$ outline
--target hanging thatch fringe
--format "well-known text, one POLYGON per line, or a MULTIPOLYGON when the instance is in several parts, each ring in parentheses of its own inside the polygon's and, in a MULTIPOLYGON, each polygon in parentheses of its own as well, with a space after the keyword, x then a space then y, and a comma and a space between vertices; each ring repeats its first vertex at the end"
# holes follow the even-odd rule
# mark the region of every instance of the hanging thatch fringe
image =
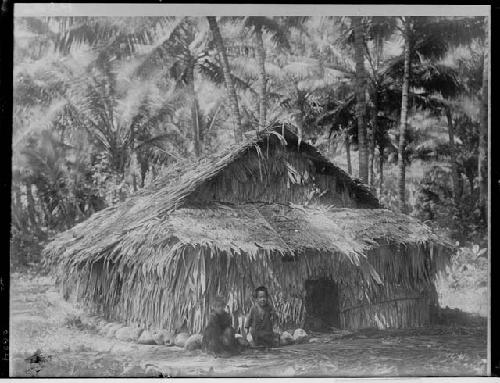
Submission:
MULTIPOLYGON (((432 279, 413 279, 411 274, 425 267, 426 257, 422 258, 413 271, 406 272, 410 264, 392 263, 392 269, 379 269, 386 266, 381 260, 385 254, 382 250, 370 257, 383 281, 391 281, 396 274, 404 287, 399 289, 389 288, 393 283, 380 286, 373 282, 369 275, 359 275, 360 271, 348 258, 312 249, 288 262, 283 262, 282 253, 260 249, 252 258, 241 252, 230 253, 216 247, 186 245, 177 248, 163 267, 145 268, 139 263, 126 269, 117 264, 101 262, 88 267, 78 268, 63 281, 63 288, 71 290, 74 286, 71 282, 76 279, 80 281, 76 295, 96 311, 111 319, 150 327, 179 329, 183 326, 193 331, 200 331, 206 323, 211 302, 216 295, 222 294, 228 297, 228 303, 235 322, 248 311, 252 303, 251 295, 254 288, 262 284, 269 287, 272 299, 280 316, 280 323, 300 325, 304 319, 304 286, 306 280, 326 278, 341 282, 341 322, 344 327, 354 328, 374 325, 375 311, 383 323, 400 326, 420 325, 428 316, 425 304, 416 299, 421 293, 432 289, 432 279), (424 310, 419 317, 412 310, 424 310), (368 305, 367 292, 372 298, 372 304, 368 305)), ((402 253, 401 258, 412 258, 414 254, 402 253)))

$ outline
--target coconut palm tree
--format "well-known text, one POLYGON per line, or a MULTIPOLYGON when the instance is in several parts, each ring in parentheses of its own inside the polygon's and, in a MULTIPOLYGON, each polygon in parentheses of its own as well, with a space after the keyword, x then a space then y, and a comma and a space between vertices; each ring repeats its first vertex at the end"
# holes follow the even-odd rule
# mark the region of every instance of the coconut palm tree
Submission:
MULTIPOLYGON (((97 18, 56 18, 52 21, 59 23, 60 31, 55 45, 61 52, 66 53, 75 45, 87 44, 98 51, 98 63, 116 62, 124 58, 136 58, 136 70, 131 74, 143 79, 167 72, 169 76, 175 79, 179 88, 184 88, 191 108, 191 117, 195 155, 200 156, 202 147, 199 117, 200 113, 195 87, 195 76, 200 73, 219 83, 229 80, 232 85, 237 80, 227 76, 222 59, 222 67, 212 61, 209 52, 210 48, 209 35, 198 18, 180 17, 156 17, 124 19, 120 18, 97 18)), ((241 123, 237 107, 236 93, 229 91, 228 95, 230 103, 233 108, 233 118, 235 122, 235 133, 239 134, 241 123)), ((240 82, 239 86, 246 85, 240 82)), ((231 84, 229 89, 234 88, 231 84)))
POLYGON ((382 56, 383 40, 393 32, 384 23, 391 25, 382 18, 378 19, 358 16, 340 19, 341 35, 338 43, 346 48, 353 50, 356 78, 355 83, 356 105, 356 113, 358 132, 359 176, 362 181, 371 185, 373 177, 373 153, 375 148, 374 139, 374 129, 376 128, 377 108, 373 103, 377 98, 377 79, 378 62, 382 56), (367 42, 371 40, 375 41, 375 49, 379 51, 374 56, 377 62, 373 62, 367 42), (365 57, 368 58, 373 73, 368 73, 365 64, 365 57), (368 114, 370 103, 372 107, 371 120, 368 114), (370 120, 370 124, 366 123, 370 120))
POLYGON ((410 57, 411 21, 409 17, 404 17, 402 20, 404 31, 403 30, 404 46, 404 68, 402 88, 401 111, 401 115, 399 129, 398 160, 398 175, 399 173, 398 185, 399 207, 400 211, 404 213, 406 211, 405 200, 405 162, 403 158, 405 143, 408 110, 408 96, 410 76, 410 57))
POLYGON ((235 140, 241 140, 242 136, 242 130, 241 117, 235 87, 231 73, 229 63, 224 46, 224 44, 216 18, 213 16, 207 16, 214 43, 217 48, 219 54, 224 77, 225 86, 228 93, 229 102, 232 110, 232 115, 234 127, 234 132, 235 140))
POLYGON ((358 130, 359 156, 359 177, 363 183, 368 183, 368 155, 366 141, 366 71, 364 63, 364 57, 365 47, 364 34, 361 17, 351 17, 355 40, 354 47, 354 55, 356 66, 356 114, 358 130))
MULTIPOLYGON (((396 21, 394 17, 385 17, 376 16, 364 18, 366 19, 365 27, 365 52, 368 63, 369 63, 367 77, 369 103, 368 101, 369 117, 369 122, 367 131, 368 147, 368 185, 373 188, 374 178, 374 164, 376 141, 375 136, 379 135, 378 130, 379 130, 380 110, 384 108, 379 107, 380 94, 383 90, 381 85, 384 80, 384 76, 381 72, 387 60, 384 48, 386 41, 390 41, 396 30, 396 21)), ((385 134, 383 127, 381 138, 385 134)), ((383 153, 381 153, 381 159, 383 164, 383 153)), ((379 167, 379 169, 383 169, 383 165, 379 167)))
POLYGON ((488 53, 489 43, 489 26, 488 17, 484 17, 484 39, 483 70, 481 96, 481 119, 479 137, 479 149, 478 164, 480 207, 485 222, 487 218, 488 188, 488 138, 488 111, 489 91, 488 87, 489 67, 489 57, 488 53))
POLYGON ((454 18, 432 17, 400 17, 401 26, 399 28, 404 40, 403 54, 393 61, 393 65, 399 65, 403 68, 401 72, 402 80, 402 88, 400 128, 398 155, 399 178, 398 185, 399 204, 400 210, 405 211, 405 168, 403 155, 405 143, 406 123, 408 112, 408 92, 412 77, 412 67, 417 66, 421 63, 440 60, 446 55, 450 48, 467 43, 481 34, 478 18, 454 18))
POLYGON ((259 116, 259 128, 264 129, 266 125, 267 97, 267 92, 266 88, 267 82, 267 76, 265 67, 266 59, 266 51, 263 38, 264 32, 269 35, 271 40, 277 49, 281 49, 290 50, 289 36, 289 29, 293 28, 302 30, 302 24, 308 18, 304 17, 274 17, 248 16, 243 18, 242 25, 253 34, 255 43, 255 54, 258 70, 258 78, 259 116))

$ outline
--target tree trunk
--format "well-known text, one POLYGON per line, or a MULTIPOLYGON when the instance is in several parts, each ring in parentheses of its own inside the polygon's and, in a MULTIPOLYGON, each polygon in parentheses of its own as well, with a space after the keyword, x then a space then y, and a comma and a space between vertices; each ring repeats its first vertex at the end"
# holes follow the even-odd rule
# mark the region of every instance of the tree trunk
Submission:
POLYGON ((193 81, 190 85, 190 91, 192 100, 191 101, 191 119, 193 131, 194 147, 195 155, 198 159, 201 153, 200 132, 200 126, 199 109, 197 97, 195 92, 194 83, 194 77, 193 81))
POLYGON ((374 168, 375 146, 375 135, 378 129, 378 97, 376 92, 373 93, 372 100, 371 123, 371 127, 368 135, 369 149, 369 161, 368 165, 369 183, 370 189, 374 190, 374 168))
POLYGON ((459 176, 456 155, 456 151, 454 137, 454 127, 451 110, 447 108, 446 112, 448 127, 448 131, 450 150, 451 169, 452 185, 453 201, 456 208, 459 204, 460 196, 459 176))
POLYGON ((193 140, 195 156, 197 158, 201 155, 201 135, 200 128, 201 124, 199 114, 199 108, 198 101, 195 88, 195 84, 194 71, 195 63, 194 61, 189 64, 186 73, 186 83, 189 94, 190 101, 191 105, 190 104, 191 123, 193 134, 193 140))
POLYGON ((44 195, 39 185, 35 185, 37 186, 37 193, 38 199, 42 208, 43 213, 44 217, 44 222, 45 226, 52 228, 53 218, 51 210, 49 206, 49 202, 47 198, 44 195))
POLYGON ((347 159, 348 173, 350 175, 352 175, 351 153, 350 150, 350 138, 348 134, 346 134, 345 141, 346 155, 347 159))
POLYGON ((32 191, 32 186, 31 182, 26 182, 27 208, 30 224, 32 228, 37 229, 37 225, 35 209, 35 202, 32 191))
POLYGON ((256 26, 255 29, 256 53, 256 58, 258 66, 259 80, 258 90, 259 100, 259 130, 265 129, 266 124, 266 112, 267 104, 266 81, 267 83, 265 67, 266 54, 263 41, 262 30, 261 26, 256 26))
POLYGON ((13 201, 14 201, 15 206, 19 208, 20 209, 22 208, 21 195, 21 189, 18 182, 12 180, 11 186, 11 190, 12 194, 14 197, 13 201))
POLYGON ((366 111, 366 97, 365 93, 366 83, 366 73, 364 65, 364 39, 361 22, 361 17, 352 17, 355 39, 355 52, 356 74, 356 117, 358 125, 358 136, 359 158, 359 178, 364 184, 368 183, 368 162, 366 138, 366 123, 365 119, 366 111))
POLYGON ((479 142, 478 168, 479 188, 479 201, 481 212, 485 221, 487 220, 488 202, 488 99, 489 95, 488 82, 489 69, 488 44, 489 33, 488 22, 488 18, 485 16, 485 43, 483 59, 483 72, 481 96, 480 123, 479 142))
POLYGON ((231 76, 229 64, 220 32, 215 16, 207 16, 210 28, 212 32, 214 41, 221 58, 221 62, 222 66, 225 84, 228 94, 229 101, 232 111, 232 116, 233 120, 235 141, 240 141, 242 138, 241 118, 239 110, 238 101, 233 81, 231 76))
POLYGON ((297 96, 295 116, 295 123, 297 127, 298 143, 298 149, 300 149, 300 143, 302 142, 303 134, 304 109, 305 98, 303 92, 301 92, 299 88, 299 84, 298 80, 295 80, 294 83, 297 96))
POLYGON ((468 182, 469 180, 469 185, 470 195, 472 196, 474 193, 474 178, 476 177, 472 176, 467 176, 468 182))
POLYGON ((137 176, 136 172, 138 161, 137 154, 135 148, 135 133, 134 124, 130 124, 130 135, 129 150, 128 173, 132 181, 133 190, 135 193, 138 189, 137 184, 137 176))
POLYGON ((398 171, 399 175, 398 186, 398 194, 399 208, 402 213, 406 213, 405 192, 405 170, 404 155, 406 130, 408 107, 409 78, 410 76, 410 26, 408 17, 405 17, 404 24, 404 73, 402 91, 401 116, 399 134, 398 157, 398 171))
POLYGON ((368 184, 371 190, 372 188, 373 190, 374 180, 374 152, 375 148, 373 136, 373 131, 369 131, 368 134, 368 184))
POLYGON ((380 199, 383 193, 384 175, 384 149, 383 147, 379 147, 379 195, 378 193, 379 199, 380 199))
POLYGON ((138 190, 137 181, 136 167, 137 163, 136 154, 135 152, 131 154, 134 159, 134 161, 133 162, 131 158, 131 165, 130 174, 131 172, 133 191, 135 192, 138 190))
POLYGON ((141 180, 140 184, 142 189, 145 185, 145 181, 147 173, 149 170, 149 162, 146 160, 148 159, 143 157, 145 156, 140 156, 139 165, 140 163, 140 176, 141 180))

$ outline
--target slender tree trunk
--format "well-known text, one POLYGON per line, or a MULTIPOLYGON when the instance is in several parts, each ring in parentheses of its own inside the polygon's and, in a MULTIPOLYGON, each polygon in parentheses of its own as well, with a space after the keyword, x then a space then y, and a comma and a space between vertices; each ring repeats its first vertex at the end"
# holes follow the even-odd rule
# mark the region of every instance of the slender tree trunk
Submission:
POLYGON ((345 141, 346 155, 347 159, 348 173, 350 175, 352 175, 352 165, 351 161, 350 142, 350 138, 348 134, 346 134, 345 141))
POLYGON ((384 177, 384 149, 383 147, 379 147, 379 197, 380 199, 383 193, 384 177))
POLYGON ((43 193, 41 189, 37 184, 37 189, 38 199, 44 215, 44 222, 46 226, 52 228, 53 217, 49 205, 49 203, 43 194, 43 193))
POLYGON ((141 181, 140 183, 142 189, 145 185, 145 181, 147 173, 149 170, 149 163, 146 158, 145 159, 142 155, 142 159, 141 157, 139 162, 140 166, 140 174, 141 181))
POLYGON ((479 189, 479 201, 480 207, 484 220, 487 221, 488 201, 488 100, 489 94, 488 83, 489 71, 488 40, 489 36, 488 19, 489 18, 485 17, 485 43, 483 59, 483 72, 481 98, 480 121, 478 167, 479 189))
POLYGON ((15 177, 17 178, 15 174, 12 175, 11 190, 11 197, 13 197, 12 201, 17 208, 21 209, 22 205, 21 204, 21 192, 20 181, 14 180, 14 176, 15 177))
POLYGON ((32 183, 28 181, 27 183, 26 181, 27 209, 30 223, 33 228, 37 229, 37 224, 35 210, 35 202, 32 191, 32 183))
POLYGON ((21 199, 21 192, 22 194, 21 188, 18 182, 13 180, 11 188, 11 194, 13 198, 11 202, 12 202, 12 210, 11 219, 12 223, 17 225, 20 229, 25 225, 24 220, 24 214, 21 199))
MULTIPOLYGON (((135 148, 135 133, 134 124, 130 124, 130 131, 129 154, 129 160, 128 173, 132 181, 133 190, 135 193, 138 189, 137 184, 137 176, 136 172, 138 161, 137 154, 135 148)), ((126 149, 126 146, 124 146, 124 153, 126 149)), ((124 173, 126 172, 126 169, 123 169, 124 173)))
POLYGON ((454 138, 454 125, 451 110, 447 109, 446 112, 448 127, 448 132, 450 149, 451 171, 452 181, 452 185, 453 201, 456 207, 459 205, 460 195, 459 175, 458 170, 456 155, 456 150, 454 138))
POLYGON ((359 167, 359 177, 363 183, 368 183, 368 161, 366 137, 366 122, 365 118, 366 114, 366 97, 365 93, 366 83, 366 73, 364 63, 364 37, 361 22, 361 17, 352 17, 355 37, 355 52, 356 74, 356 117, 358 125, 359 167))
POLYGON ((369 166, 368 170, 369 174, 369 185, 372 190, 374 189, 374 168, 375 146, 375 135, 378 129, 378 97, 376 91, 372 96, 372 103, 373 105, 371 113, 371 127, 368 135, 369 149, 369 162, 368 166, 369 166))
POLYGON ((256 53, 256 57, 258 66, 259 80, 258 88, 259 100, 259 130, 265 129, 266 124, 266 117, 267 101, 266 84, 267 80, 265 66, 266 54, 263 41, 263 37, 262 30, 261 26, 256 26, 255 29, 256 53))
POLYGON ((405 190, 405 170, 404 155, 406 130, 408 107, 409 77, 410 79, 410 26, 408 17, 405 17, 404 24, 404 73, 402 91, 401 116, 399 134, 398 157, 398 171, 399 175, 398 188, 398 198, 400 211, 404 213, 406 212, 405 190))
POLYGON ((198 102, 194 86, 194 76, 189 85, 191 100, 191 120, 193 131, 193 135, 195 156, 198 158, 201 154, 200 131, 200 126, 199 109, 198 102))
POLYGON ((368 132, 368 184, 371 189, 373 189, 374 179, 374 152, 375 148, 373 136, 373 132, 372 130, 368 132))
POLYGON ((195 156, 198 158, 201 153, 201 134, 200 129, 201 125, 199 113, 199 106, 195 86, 194 69, 195 63, 191 62, 187 70, 186 77, 187 88, 189 92, 190 103, 191 123, 193 134, 193 140, 195 156))
POLYGON ((207 16, 210 28, 212 32, 214 41, 221 58, 221 62, 222 66, 225 84, 228 94, 229 101, 232 111, 232 115, 234 127, 234 132, 235 140, 238 141, 242 139, 242 134, 241 119, 235 87, 231 76, 229 64, 220 32, 215 16, 207 16))
POLYGON ((137 181, 136 167, 137 163, 136 154, 135 152, 131 154, 134 159, 134 161, 131 160, 132 167, 131 172, 132 179, 133 191, 135 192, 138 190, 137 181))
POLYGON ((298 148, 300 148, 300 143, 302 142, 303 134, 304 109, 304 103, 305 101, 303 92, 300 91, 299 87, 299 83, 296 79, 294 83, 295 85, 295 89, 297 96, 296 109, 295 122, 297 126, 298 144, 298 148))
POLYGON ((469 176, 467 177, 469 182, 470 195, 472 196, 474 193, 474 178, 476 177, 472 176, 469 176))

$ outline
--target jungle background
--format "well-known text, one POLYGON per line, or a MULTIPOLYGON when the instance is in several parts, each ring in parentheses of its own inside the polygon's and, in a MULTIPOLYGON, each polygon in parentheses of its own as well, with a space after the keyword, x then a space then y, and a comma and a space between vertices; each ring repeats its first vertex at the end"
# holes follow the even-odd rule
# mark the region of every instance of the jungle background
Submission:
MULTIPOLYGON (((446 272, 436 280, 441 306, 487 316, 488 257, 487 246, 488 65, 487 20, 483 17, 62 17, 37 18, 15 18, 11 223, 11 271, 18 281, 48 281, 41 249, 52 237, 108 206, 118 203, 162 175, 169 165, 208 155, 254 134, 279 120, 295 125, 300 138, 318 147, 333 162, 368 185, 386 208, 410 214, 452 239, 457 249, 446 272)), ((18 291, 34 288, 21 283, 18 291)))

